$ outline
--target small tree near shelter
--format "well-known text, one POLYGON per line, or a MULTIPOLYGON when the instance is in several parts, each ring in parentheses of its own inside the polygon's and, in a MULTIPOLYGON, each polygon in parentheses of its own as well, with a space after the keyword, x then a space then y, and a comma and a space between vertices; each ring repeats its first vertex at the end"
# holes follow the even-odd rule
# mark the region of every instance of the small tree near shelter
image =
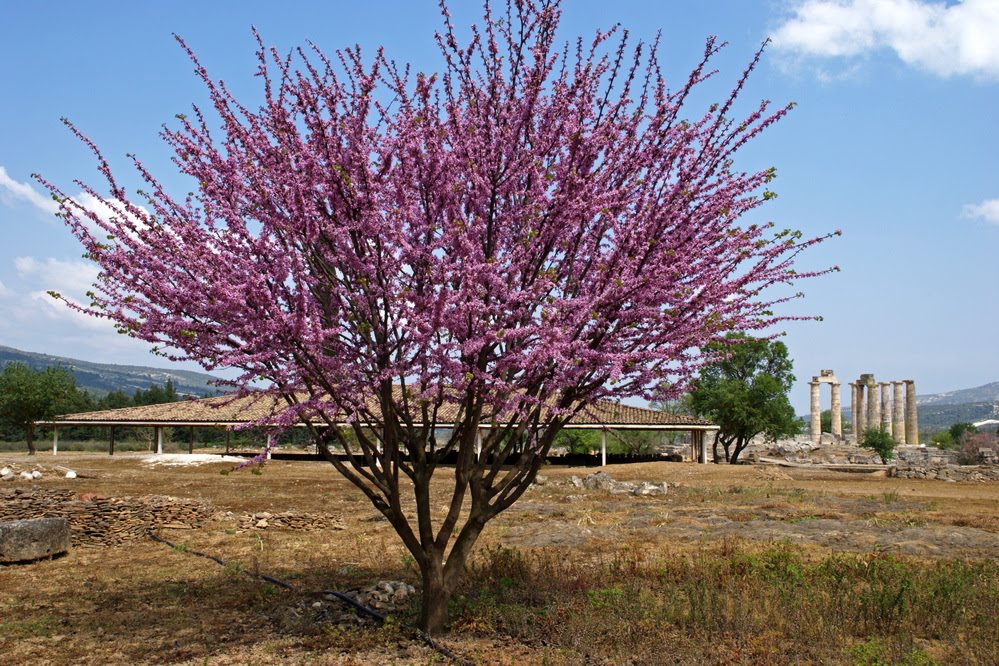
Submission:
POLYGON ((703 368, 691 391, 691 402, 695 412, 714 421, 720 427, 715 440, 715 461, 720 460, 716 445, 721 442, 726 463, 737 463, 740 455, 754 437, 761 434, 772 440, 800 433, 801 423, 796 416, 787 395, 795 379, 786 346, 780 341, 752 338, 740 333, 726 336, 725 342, 710 344, 709 351, 718 359, 703 368))
POLYGON ((79 398, 73 375, 67 369, 60 367, 49 367, 42 370, 35 370, 24 364, 14 362, 6 365, 0 373, 0 421, 24 429, 29 454, 33 456, 36 452, 34 441, 35 421, 50 419, 58 414, 65 413, 72 410, 79 398))
POLYGON ((210 111, 197 107, 161 133, 194 191, 176 197, 136 158, 133 163, 146 184, 137 196, 122 184, 90 138, 69 126, 96 154, 108 191, 82 186, 116 213, 108 221, 45 180, 69 226, 101 270, 91 302, 72 306, 114 322, 121 331, 210 369, 229 367, 243 370, 236 384, 248 391, 263 384, 287 406, 259 423, 309 423, 319 450, 389 520, 422 572, 422 628, 440 632, 469 554, 487 522, 514 503, 530 485, 559 431, 587 406, 604 397, 674 398, 704 361, 698 350, 731 330, 758 330, 781 321, 772 306, 793 296, 766 290, 798 280, 792 261, 816 240, 766 224, 740 224, 740 218, 767 200, 774 169, 738 170, 735 153, 789 111, 764 101, 738 113, 736 100, 760 54, 717 105, 689 110, 692 92, 713 75, 709 63, 721 47, 713 38, 690 75, 670 82, 662 74, 655 44, 636 44, 619 28, 562 43, 556 36, 561 10, 556 0, 511 0, 498 6, 487 2, 483 22, 461 43, 445 3, 437 73, 415 72, 379 51, 367 58, 357 46, 328 57, 313 46, 282 54, 261 44, 256 63, 264 93, 259 103, 239 102, 222 82, 213 79, 182 40, 210 99, 210 111), (674 395, 656 395, 665 377, 674 395), (434 437, 439 424, 447 428, 447 440, 434 437))

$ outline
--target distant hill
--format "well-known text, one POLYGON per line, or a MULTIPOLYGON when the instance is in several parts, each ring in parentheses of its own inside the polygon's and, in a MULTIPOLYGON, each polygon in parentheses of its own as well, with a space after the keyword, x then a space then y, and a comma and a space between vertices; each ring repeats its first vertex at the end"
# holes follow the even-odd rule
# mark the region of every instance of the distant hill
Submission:
POLYGON ((917 395, 917 403, 921 408, 925 405, 954 405, 970 403, 982 403, 987 402, 991 404, 994 400, 999 400, 999 382, 993 382, 978 387, 958 390, 935 394, 917 395))
POLYGON ((95 363, 82 360, 24 351, 0 345, 0 368, 11 362, 19 362, 35 369, 42 369, 53 366, 64 366, 73 373, 78 388, 89 391, 98 397, 118 389, 130 395, 137 390, 147 390, 153 385, 164 385, 169 378, 179 394, 199 396, 215 395, 220 389, 212 384, 217 378, 205 373, 183 370, 171 370, 151 367, 95 363))

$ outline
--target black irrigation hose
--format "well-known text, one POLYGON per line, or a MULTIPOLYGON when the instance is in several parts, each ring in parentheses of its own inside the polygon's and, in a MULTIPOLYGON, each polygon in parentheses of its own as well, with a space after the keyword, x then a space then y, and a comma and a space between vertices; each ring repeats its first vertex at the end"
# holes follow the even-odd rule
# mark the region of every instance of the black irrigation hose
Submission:
MULTIPOLYGON (((473 662, 462 657, 438 642, 426 632, 410 625, 402 625, 418 636, 426 645, 452 660, 464 666, 475 666, 473 662)), ((318 595, 331 596, 376 620, 380 624, 385 621, 385 616, 377 611, 360 603, 347 595, 333 590, 321 590, 318 595)), ((198 551, 188 549, 172 542, 160 536, 152 531, 147 532, 151 539, 157 542, 162 543, 178 551, 208 559, 224 567, 228 564, 220 557, 198 551)), ((296 591, 295 586, 286 581, 264 574, 255 574, 258 578, 291 591, 296 591)))

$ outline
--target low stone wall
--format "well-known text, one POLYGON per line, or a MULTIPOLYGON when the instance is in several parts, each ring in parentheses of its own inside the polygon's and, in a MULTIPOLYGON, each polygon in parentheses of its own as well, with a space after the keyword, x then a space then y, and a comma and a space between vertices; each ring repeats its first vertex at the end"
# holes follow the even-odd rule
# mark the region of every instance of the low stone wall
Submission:
POLYGON ((324 514, 312 514, 289 511, 275 513, 271 512, 243 513, 225 512, 213 514, 213 520, 228 521, 234 522, 237 530, 259 530, 271 528, 297 530, 319 530, 328 529, 341 530, 346 528, 342 520, 335 516, 324 514))
POLYGON ((145 538, 150 530, 169 529, 197 529, 212 521, 228 522, 237 530, 285 529, 300 530, 346 529, 340 517, 327 514, 313 514, 290 511, 280 512, 237 513, 217 510, 206 502, 168 496, 120 497, 112 498, 89 494, 78 495, 73 491, 30 486, 0 489, 0 521, 50 517, 68 518, 73 546, 113 546, 145 538))
POLYGON ((893 475, 900 478, 927 479, 937 479, 956 482, 967 481, 999 481, 999 467, 991 466, 968 466, 944 464, 930 464, 914 463, 899 461, 893 475))
POLYGON ((93 495, 78 496, 72 491, 32 487, 4 489, 0 492, 0 520, 19 520, 43 517, 66 517, 69 522, 73 545, 118 545, 126 542, 145 538, 149 530, 176 527, 190 529, 204 525, 213 516, 209 504, 192 500, 167 496, 156 496, 109 498, 93 495))
POLYGON ((144 538, 151 529, 178 527, 192 529, 204 525, 211 517, 211 507, 204 502, 160 495, 151 495, 147 497, 102 497, 98 495, 77 495, 73 491, 35 488, 12 488, 0 491, 0 520, 21 520, 51 516, 68 519, 74 546, 113 546, 144 538))

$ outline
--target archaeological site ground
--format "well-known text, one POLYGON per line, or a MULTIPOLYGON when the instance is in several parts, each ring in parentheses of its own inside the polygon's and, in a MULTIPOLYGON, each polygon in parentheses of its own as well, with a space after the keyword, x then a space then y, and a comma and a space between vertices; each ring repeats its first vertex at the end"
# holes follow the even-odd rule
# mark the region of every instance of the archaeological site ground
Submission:
MULTIPOLYGON (((440 643, 464 661, 481 664, 999 664, 999 481, 910 478, 758 464, 733 466, 656 462, 597 468, 548 466, 536 487, 488 527, 464 587, 452 607, 452 627, 440 643)), ((459 664, 423 643, 408 627, 416 616, 418 574, 388 523, 326 463, 273 460, 257 470, 230 471, 234 464, 152 465, 144 454, 61 453, 55 457, 0 453, 0 467, 42 473, 41 478, 0 482, 0 521, 40 514, 68 516, 75 544, 66 555, 33 563, 0 565, 0 656, 8 664, 459 664), (349 593, 389 617, 379 626, 323 590, 349 593), (56 465, 77 472, 71 480, 56 465)))

